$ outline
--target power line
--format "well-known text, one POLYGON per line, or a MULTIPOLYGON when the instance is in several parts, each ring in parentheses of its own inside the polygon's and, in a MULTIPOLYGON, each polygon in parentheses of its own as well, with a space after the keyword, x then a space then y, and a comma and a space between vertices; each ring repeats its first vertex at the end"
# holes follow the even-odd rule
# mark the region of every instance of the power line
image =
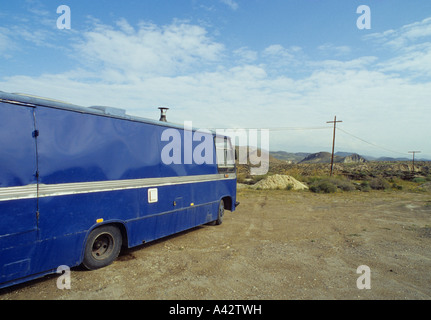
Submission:
POLYGON ((365 140, 350 133, 342 129, 338 128, 336 129, 339 130, 346 134, 355 138, 363 142, 373 146, 390 152, 395 153, 402 155, 406 155, 406 153, 401 152, 392 150, 375 144, 365 140))
POLYGON ((330 127, 276 127, 274 128, 269 128, 270 131, 283 131, 296 130, 300 131, 305 130, 320 130, 325 129, 323 130, 330 129, 332 128, 330 127))
POLYGON ((293 131, 298 130, 296 131, 316 130, 320 130, 324 129, 325 130, 330 129, 333 127, 324 126, 326 127, 321 126, 323 127, 281 127, 263 128, 265 127, 259 128, 219 128, 209 128, 209 130, 234 130, 232 131, 241 130, 260 130, 279 131, 293 131))
MULTIPOLYGON (((244 130, 246 131, 251 130, 269 130, 270 132, 283 131, 303 131, 322 130, 326 130, 335 128, 335 129, 340 131, 354 138, 372 146, 386 151, 402 155, 408 155, 408 153, 396 151, 376 144, 368 141, 357 136, 345 130, 340 128, 335 125, 334 121, 329 121, 326 123, 334 123, 334 127, 332 126, 306 127, 287 127, 253 128, 224 128, 218 127, 220 128, 209 128, 209 130, 233 130, 231 131, 244 130)), ((338 122, 343 122, 341 121, 334 120, 338 122)), ((334 139, 333 140, 333 146, 334 144, 334 139)), ((335 139, 335 133, 334 136, 335 139)), ((331 167, 332 169, 332 164, 331 167)))

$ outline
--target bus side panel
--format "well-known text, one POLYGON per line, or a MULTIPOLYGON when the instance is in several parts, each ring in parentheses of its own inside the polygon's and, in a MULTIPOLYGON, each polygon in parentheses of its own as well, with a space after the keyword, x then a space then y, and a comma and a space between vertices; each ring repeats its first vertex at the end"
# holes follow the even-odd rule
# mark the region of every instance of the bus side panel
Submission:
POLYGON ((35 132, 33 111, 32 107, 23 106, 0 102, 0 286, 11 279, 31 273, 31 266, 34 250, 34 243, 37 239, 37 209, 36 188, 37 180, 36 175, 37 169, 35 132), (28 188, 29 199, 12 200, 16 193, 7 188, 21 187, 28 188))
POLYGON ((158 188, 159 199, 158 203, 148 203, 148 188, 52 197, 40 198, 40 216, 39 220, 41 243, 37 255, 42 258, 35 261, 32 268, 38 272, 56 268, 63 263, 71 267, 80 263, 86 233, 97 224, 96 220, 101 219, 106 223, 115 222, 125 223, 130 247, 164 237, 217 219, 219 200, 214 200, 214 195, 218 192, 220 196, 229 194, 233 180, 207 182, 168 186, 158 188), (180 204, 177 198, 181 198, 181 207, 177 208, 180 204))
POLYGON ((31 238, 28 246, 16 246, 7 251, 2 258, 7 269, 2 272, 1 282, 12 280, 16 278, 45 273, 51 270, 55 271, 61 264, 71 267, 79 265, 82 261, 82 255, 86 237, 91 229, 97 226, 96 219, 102 219, 107 222, 119 222, 127 225, 125 221, 135 219, 139 214, 141 201, 144 197, 142 189, 126 190, 40 198, 39 203, 40 208, 39 223, 39 239, 31 238), (18 262, 15 266, 12 262, 18 262))
MULTIPOLYGON (((189 175, 217 174, 216 163, 206 165, 188 164, 167 165, 162 163, 161 152, 163 145, 160 138, 166 128, 144 123, 42 107, 38 107, 36 115, 37 125, 39 132, 38 145, 40 180, 42 184, 62 184, 80 182, 106 181, 166 177, 189 175)), ((85 196, 73 196, 45 198, 40 199, 40 217, 41 239, 47 239, 88 229, 97 219, 124 221, 146 216, 155 215, 176 210, 173 205, 176 198, 182 198, 185 210, 194 202, 205 203, 218 200, 214 189, 202 189, 201 196, 195 201, 195 195, 201 184, 197 184, 196 188, 189 186, 168 187, 169 193, 160 192, 158 203, 148 204, 146 190, 142 191, 112 192, 108 194, 100 193, 90 193, 85 196)), ((168 231, 163 231, 165 225, 176 225, 166 218, 156 218, 162 223, 144 235, 137 234, 136 238, 140 237, 139 244, 146 238, 156 238, 162 235, 194 226, 197 219, 185 219, 176 230, 167 227, 168 231)), ((182 145, 185 133, 179 129, 181 140, 177 142, 182 145)), ((194 149, 201 141, 193 141, 194 149)), ((212 134, 207 141, 213 142, 212 134)))
MULTIPOLYGON (((28 242, 32 242, 36 240, 37 221, 36 216, 36 199, 26 199, 22 200, 0 201, 0 253, 3 248, 13 247, 27 244, 28 242), (33 211, 28 208, 34 208, 33 211)), ((4 258, 0 255, 0 265, 4 258)))
POLYGON ((82 232, 76 234, 66 235, 59 238, 37 241, 27 244, 6 249, 2 253, 9 258, 5 262, 1 271, 2 273, 0 284, 0 288, 8 285, 20 283, 50 273, 55 272, 59 266, 64 265, 71 267, 76 266, 80 264, 80 255, 82 244, 85 240, 86 233, 82 232))
MULTIPOLYGON (((36 174, 37 170, 36 159, 36 144, 34 136, 34 125, 33 108, 3 103, 0 103, 0 191, 5 188, 12 187, 35 186, 30 189, 34 191, 33 199, 4 201, 0 196, 0 243, 3 243, 8 236, 36 230, 36 213, 37 209, 36 190, 36 174)), ((19 242, 14 245, 20 245, 19 242)), ((4 247, 3 244, 0 249, 4 247)))
POLYGON ((134 179, 160 177, 160 166, 159 137, 153 126, 131 121, 48 108, 38 107, 36 115, 37 126, 39 131, 38 146, 40 182, 46 184, 59 184, 81 182, 134 179))
POLYGON ((86 237, 91 229, 97 227, 99 219, 103 219, 103 223, 119 223, 124 224, 127 228, 127 221, 135 219, 139 216, 141 209, 144 193, 142 189, 134 189, 105 192, 100 192, 72 195, 41 198, 39 203, 40 209, 39 224, 41 241, 45 244, 38 254, 46 259, 39 260, 40 264, 34 267, 41 271, 56 268, 60 265, 67 265, 71 267, 75 266, 81 263, 82 255, 86 237))
POLYGON ((24 245, 19 245, 15 247, 11 247, 3 248, 1 252, 2 261, 0 281, 0 289, 3 285, 3 283, 17 279, 25 277, 34 273, 32 266, 34 263, 34 258, 37 248, 36 242, 30 243, 30 242, 24 245))
POLYGON ((211 204, 206 204, 204 205, 191 207, 173 211, 128 222, 129 238, 129 246, 132 247, 183 231, 214 220, 213 218, 214 214, 210 211, 215 207, 211 204))
POLYGON ((40 211, 39 218, 40 238, 44 240, 46 239, 57 238, 67 235, 82 232, 86 232, 96 224, 98 219, 103 219, 104 222, 109 221, 113 221, 124 222, 138 217, 140 212, 144 198, 144 192, 140 189, 133 189, 129 190, 124 190, 105 192, 99 192, 71 195, 42 198, 39 201, 40 211))
POLYGON ((229 180, 225 180, 195 183, 180 185, 166 186, 158 188, 159 202, 148 204, 145 197, 143 209, 140 215, 141 219, 135 219, 128 223, 129 235, 129 246, 132 247, 143 243, 148 242, 210 222, 217 219, 219 203, 222 198, 226 197, 232 197, 232 202, 235 203, 236 180, 233 179, 229 180))
MULTIPOLYGON (((31 185, 37 183, 36 174, 37 169, 36 160, 36 143, 33 135, 35 129, 34 125, 33 108, 5 103, 0 102, 0 187, 10 187, 31 185)), ((33 207, 34 213, 36 207, 33 207)))
POLYGON ((129 245, 131 247, 163 237, 196 226, 196 217, 193 211, 188 208, 191 206, 193 199, 191 191, 199 186, 198 182, 193 184, 175 185, 156 187, 151 187, 151 189, 157 189, 158 201, 154 203, 149 203, 148 198, 148 188, 140 189, 139 192, 141 196, 135 201, 139 201, 138 217, 130 219, 127 222, 129 245))
POLYGON ((196 175, 217 174, 217 167, 214 154, 211 163, 200 165, 195 163, 185 164, 186 157, 191 158, 196 147, 202 144, 210 146, 204 149, 209 153, 215 154, 212 135, 208 133, 205 142, 197 141, 189 141, 193 144, 191 149, 186 147, 186 140, 192 138, 185 135, 183 130, 178 130, 181 139, 175 142, 175 150, 181 157, 181 164, 171 163, 167 164, 163 163, 161 153, 164 148, 170 149, 169 142, 162 142, 162 135, 165 130, 177 130, 144 123, 49 108, 38 107, 36 115, 37 126, 39 131, 38 146, 40 177, 40 182, 46 184, 53 184, 97 181, 151 178, 196 175))

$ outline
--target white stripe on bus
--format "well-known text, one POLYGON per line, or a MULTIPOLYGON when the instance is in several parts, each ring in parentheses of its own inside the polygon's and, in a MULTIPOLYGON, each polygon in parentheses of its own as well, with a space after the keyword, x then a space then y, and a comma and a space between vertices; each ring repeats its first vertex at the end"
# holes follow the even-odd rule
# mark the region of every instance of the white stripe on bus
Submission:
POLYGON ((4 187, 0 188, 0 201, 41 198, 46 197, 102 192, 153 187, 160 187, 165 186, 207 182, 214 181, 236 179, 236 173, 230 173, 227 178, 225 174, 222 174, 169 177, 122 180, 111 180, 91 182, 86 182, 59 184, 34 184, 26 186, 12 187, 4 187))

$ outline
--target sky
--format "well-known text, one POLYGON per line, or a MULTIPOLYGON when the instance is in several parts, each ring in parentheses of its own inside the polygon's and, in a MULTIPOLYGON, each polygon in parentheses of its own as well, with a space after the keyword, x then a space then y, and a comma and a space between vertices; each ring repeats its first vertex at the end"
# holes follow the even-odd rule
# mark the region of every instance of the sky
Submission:
POLYGON ((305 152, 332 151, 332 124, 326 122, 338 119, 335 151, 356 152, 363 155, 412 158, 408 151, 422 151, 415 157, 431 159, 431 1, 369 0, 113 0, 83 1, 79 0, 0 0, 0 91, 31 94, 56 99, 83 106, 101 105, 126 109, 129 114, 158 120, 160 106, 169 107, 168 121, 181 124, 191 120, 195 128, 211 128, 270 129, 270 151, 305 152), (70 14, 57 9, 63 5, 69 6, 70 14), (358 10, 361 6, 368 6, 368 11, 358 10))

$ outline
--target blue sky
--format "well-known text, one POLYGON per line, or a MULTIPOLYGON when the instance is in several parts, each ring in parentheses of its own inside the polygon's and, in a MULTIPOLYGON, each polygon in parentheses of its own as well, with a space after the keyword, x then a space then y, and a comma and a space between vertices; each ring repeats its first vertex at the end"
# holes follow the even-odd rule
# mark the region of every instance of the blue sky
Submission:
POLYGON ((422 150, 420 157, 431 158, 431 110, 431 2, 422 0, 405 1, 391 0, 139 0, 114 1, 110 0, 87 1, 21 0, 9 1, 1 0, 0 5, 0 91, 20 92, 58 99, 85 106, 104 105, 125 108, 129 114, 158 119, 158 106, 169 106, 168 119, 173 122, 193 121, 193 125, 202 128, 284 128, 270 132, 270 150, 318 152, 331 150, 332 131, 325 123, 336 116, 341 120, 337 134, 336 151, 353 151, 365 155, 407 157, 410 150, 422 150), (57 29, 57 8, 67 4, 71 10, 71 30, 57 29), (358 29, 356 22, 361 15, 356 12, 360 4, 369 6, 371 14, 371 29, 358 29))

